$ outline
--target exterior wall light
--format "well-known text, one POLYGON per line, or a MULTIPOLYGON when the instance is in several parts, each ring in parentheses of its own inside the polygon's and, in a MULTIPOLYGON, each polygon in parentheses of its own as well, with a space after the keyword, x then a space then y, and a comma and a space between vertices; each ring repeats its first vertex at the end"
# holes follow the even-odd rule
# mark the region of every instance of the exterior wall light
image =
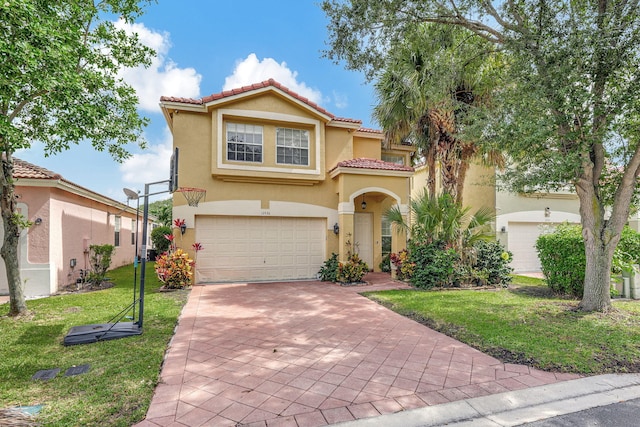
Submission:
POLYGON ((339 229, 339 224, 337 223, 335 223, 333 227, 333 230, 334 234, 338 235, 339 233, 340 227, 339 229))
POLYGON ((184 235, 186 231, 187 228, 186 223, 182 223, 180 226, 180 230, 182 235, 184 235))
POLYGON ((363 193, 363 200, 361 204, 361 208, 364 210, 366 209, 367 205, 366 201, 365 200, 365 196, 363 193))
POLYGON ((544 216, 548 218, 549 216, 550 218, 551 212, 551 211, 549 207, 546 207, 544 212, 544 216))
POLYGON ((34 224, 37 225, 41 225, 43 221, 41 217, 40 219, 39 217, 35 219, 34 224))

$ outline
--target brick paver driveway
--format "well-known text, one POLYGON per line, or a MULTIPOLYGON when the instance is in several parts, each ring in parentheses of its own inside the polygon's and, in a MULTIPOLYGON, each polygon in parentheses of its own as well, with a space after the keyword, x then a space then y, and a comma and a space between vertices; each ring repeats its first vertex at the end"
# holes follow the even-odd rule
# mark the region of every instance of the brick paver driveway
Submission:
POLYGON ((194 287, 181 317, 161 372, 161 382, 157 387, 146 419, 137 426, 293 426, 308 427, 325 425, 457 400, 546 384, 578 377, 544 372, 519 365, 505 364, 468 346, 390 311, 358 294, 366 290, 405 286, 379 273, 366 276, 373 286, 345 287, 319 282, 212 285, 194 287))

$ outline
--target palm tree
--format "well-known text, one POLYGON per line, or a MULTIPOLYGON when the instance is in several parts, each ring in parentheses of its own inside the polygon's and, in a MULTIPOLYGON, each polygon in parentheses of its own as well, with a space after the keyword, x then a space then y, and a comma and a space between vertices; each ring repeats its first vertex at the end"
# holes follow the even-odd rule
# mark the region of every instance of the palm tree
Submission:
POLYGON ((392 47, 385 68, 375 86, 378 100, 373 115, 385 131, 385 141, 387 145, 409 141, 417 146, 428 170, 427 189, 430 195, 436 195, 436 164, 440 164, 442 190, 452 196, 456 202, 461 203, 466 174, 472 159, 479 157, 483 160, 488 159, 491 166, 503 167, 504 160, 499 151, 491 148, 480 146, 461 132, 466 124, 474 118, 474 109, 487 105, 492 91, 497 83, 495 73, 497 54, 483 41, 464 29, 443 27, 433 24, 421 25, 403 44, 392 47))
POLYGON ((385 213, 385 217, 395 226, 406 232, 413 241, 427 243, 442 242, 444 246, 454 248, 464 259, 477 241, 482 240, 491 240, 495 237, 490 224, 496 216, 491 209, 486 207, 478 209, 475 213, 471 214, 471 208, 462 206, 454 200, 450 194, 444 193, 438 196, 429 195, 428 191, 423 191, 420 195, 410 201, 411 218, 409 222, 405 220, 398 206, 393 206, 385 213))

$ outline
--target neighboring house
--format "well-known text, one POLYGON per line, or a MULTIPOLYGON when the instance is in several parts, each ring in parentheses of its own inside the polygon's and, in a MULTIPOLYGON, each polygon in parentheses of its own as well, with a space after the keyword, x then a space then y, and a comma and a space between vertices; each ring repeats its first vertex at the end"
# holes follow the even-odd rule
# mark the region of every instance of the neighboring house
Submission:
POLYGON ((535 247, 536 241, 541 233, 552 230, 553 226, 565 222, 580 224, 579 200, 575 192, 563 191, 544 193, 518 194, 496 191, 496 232, 498 240, 514 255, 511 264, 515 273, 536 272, 541 271, 541 265, 535 247))
MULTIPOLYGON (((14 159, 15 192, 20 213, 33 224, 27 229, 22 230, 19 241, 19 262, 25 295, 29 297, 47 296, 56 292, 67 285, 76 283, 82 272, 89 270, 89 245, 111 244, 117 246, 112 259, 112 267, 128 264, 134 261, 136 229, 136 203, 131 207, 70 182, 58 174, 21 160, 14 159)), ((9 294, 4 262, 0 259, 0 295, 9 294)), ((142 215, 140 214, 140 232, 142 229, 142 215)), ((3 238, 3 230, 0 226, 0 239, 3 238)))
POLYGON ((198 99, 161 97, 161 107, 173 135, 173 145, 179 149, 179 186, 205 188, 207 197, 196 207, 190 207, 178 192, 173 195, 173 218, 186 219, 187 231, 176 243, 189 251, 194 242, 200 242, 204 249, 197 256, 196 281, 201 282, 242 281, 268 281, 315 278, 324 261, 334 253, 345 261, 350 250, 357 251, 372 269, 378 270, 384 253, 400 250, 406 246, 406 237, 392 233, 388 223, 383 222, 383 214, 390 206, 397 205, 406 213, 414 170, 409 166, 412 147, 398 146, 382 149, 383 132, 362 128, 359 120, 339 118, 273 80, 268 81, 198 99))
MULTIPOLYGON (((515 273, 541 272, 541 266, 535 247, 536 240, 540 234, 563 222, 580 223, 578 195, 569 191, 549 193, 516 194, 500 190, 495 186, 496 174, 495 169, 472 164, 468 172, 463 193, 463 205, 471 207, 473 213, 482 206, 494 209, 496 215, 495 222, 496 238, 514 255, 511 264, 515 273)), ((415 197, 425 187, 427 174, 426 168, 422 166, 416 169, 416 174, 413 179, 413 189, 411 194, 415 197)))

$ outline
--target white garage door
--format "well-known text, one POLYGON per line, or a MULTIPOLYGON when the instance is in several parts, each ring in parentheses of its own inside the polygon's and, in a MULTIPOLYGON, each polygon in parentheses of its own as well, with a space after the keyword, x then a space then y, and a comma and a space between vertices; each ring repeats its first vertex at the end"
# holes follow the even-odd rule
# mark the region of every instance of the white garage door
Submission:
POLYGON ((326 220, 313 218, 254 217, 196 217, 196 241, 200 242, 205 249, 198 253, 197 266, 197 282, 271 281, 315 278, 325 259, 326 220))
POLYGON ((511 265, 516 273, 521 272, 537 272, 541 271, 541 265, 535 248, 536 240, 542 231, 541 224, 535 223, 526 223, 508 222, 508 249, 513 253, 513 260, 511 265))

